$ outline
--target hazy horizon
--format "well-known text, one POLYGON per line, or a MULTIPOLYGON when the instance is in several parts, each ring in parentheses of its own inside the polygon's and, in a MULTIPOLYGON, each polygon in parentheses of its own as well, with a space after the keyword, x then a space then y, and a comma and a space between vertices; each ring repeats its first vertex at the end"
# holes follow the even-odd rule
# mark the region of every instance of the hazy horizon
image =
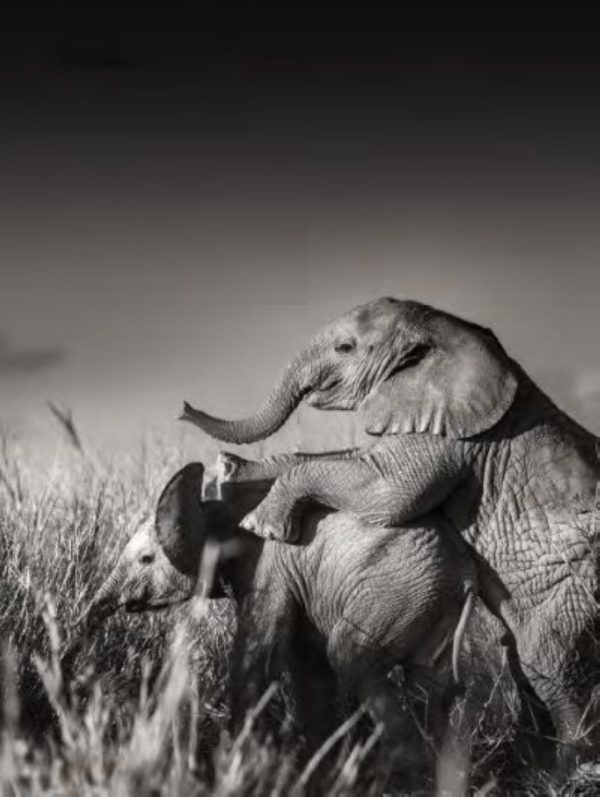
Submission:
POLYGON ((0 130, 1 197, 0 422, 16 428, 53 424, 44 406, 47 399, 72 408, 84 435, 125 440, 149 424, 181 434, 174 420, 183 398, 214 412, 238 415, 258 405, 284 364, 318 327, 355 304, 383 295, 418 299, 491 326, 510 352, 555 399, 600 434, 600 373, 596 329, 600 250, 599 62, 591 34, 487 29, 487 39, 476 30, 404 28, 381 38, 350 27, 338 41, 330 29, 304 37, 290 28, 247 25, 244 17, 217 26, 120 20, 117 36, 109 7, 100 24, 90 11, 67 23, 17 24, 3 34, 2 86, 6 121, 0 130))

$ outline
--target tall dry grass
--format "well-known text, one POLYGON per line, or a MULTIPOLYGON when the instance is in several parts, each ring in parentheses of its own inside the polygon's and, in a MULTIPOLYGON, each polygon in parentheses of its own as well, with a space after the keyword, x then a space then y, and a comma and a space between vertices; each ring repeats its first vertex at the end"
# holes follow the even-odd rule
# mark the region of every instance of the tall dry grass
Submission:
MULTIPOLYGON (((2 699, 0 703, 0 783, 2 795, 39 794, 90 796, 144 794, 169 795, 316 794, 349 795, 401 794, 416 788, 427 794, 436 788, 432 777, 415 786, 406 772, 392 773, 379 733, 358 711, 313 758, 304 755, 285 719, 279 685, 273 684, 248 717, 238 738, 228 736, 226 686, 234 624, 231 605, 201 599, 171 612, 111 618, 79 655, 74 681, 63 684, 59 665, 60 652, 71 640, 71 628, 112 565, 122 545, 154 504, 161 485, 187 458, 179 448, 154 439, 114 461, 94 453, 82 444, 68 446, 69 432, 54 459, 33 465, 25 441, 4 431, 0 435, 0 631, 2 699), (281 726, 277 739, 257 732, 257 719, 268 711, 281 726)), ((469 781, 486 795, 519 788, 529 793, 561 793, 561 778, 531 765, 526 748, 519 740, 520 705, 501 653, 481 628, 471 633, 467 649, 469 689, 452 713, 455 736, 450 737, 437 765, 438 792, 460 793, 469 781)), ((595 788, 593 770, 583 773, 583 788, 595 788)))

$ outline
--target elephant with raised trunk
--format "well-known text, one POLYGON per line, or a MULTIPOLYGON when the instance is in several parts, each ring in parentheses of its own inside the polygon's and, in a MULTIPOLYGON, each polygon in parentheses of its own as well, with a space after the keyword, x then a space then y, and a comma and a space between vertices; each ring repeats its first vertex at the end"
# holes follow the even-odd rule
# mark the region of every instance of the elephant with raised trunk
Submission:
MULTIPOLYGON (((441 515, 434 514, 402 529, 371 529, 356 518, 315 506, 308 509, 300 522, 306 546, 286 546, 263 540, 238 528, 240 519, 268 492, 274 477, 288 468, 286 457, 270 464, 270 479, 249 482, 247 475, 253 463, 226 461, 227 481, 221 485, 221 500, 202 500, 203 466, 197 462, 186 466, 169 481, 159 499, 154 520, 143 525, 126 544, 114 568, 93 599, 79 629, 91 634, 100 622, 121 607, 131 612, 159 609, 188 600, 202 591, 210 598, 233 596, 239 619, 232 672, 232 716, 238 725, 272 680, 285 671, 292 679, 292 707, 308 739, 319 741, 336 719, 335 700, 339 685, 370 704, 376 719, 381 720, 393 735, 398 729, 398 710, 387 674, 394 665, 403 663, 408 680, 434 690, 441 673, 451 671, 457 681, 461 641, 476 598, 476 569, 461 538, 441 515), (208 542, 220 552, 212 577, 204 576, 203 558, 208 542)), ((65 659, 70 668, 85 636, 83 632, 65 659)), ((437 693, 441 702, 449 696, 437 693)))
MULTIPOLYGON (((262 440, 280 427, 303 399, 319 409, 357 410, 372 443, 339 459, 301 457, 275 484, 266 498, 241 524, 261 536, 291 540, 297 527, 291 521, 302 502, 309 498, 378 526, 402 525, 438 507, 474 548, 481 563, 482 595, 511 631, 525 674, 550 710, 559 738, 567 743, 584 742, 585 708, 597 676, 593 668, 598 585, 595 512, 599 508, 597 439, 557 407, 511 359, 490 330, 417 302, 383 298, 355 308, 322 330, 290 365, 266 402, 252 417, 236 421, 222 421, 186 405, 183 416, 217 439, 234 444, 262 440)), ((340 539, 340 556, 346 543, 340 539)))

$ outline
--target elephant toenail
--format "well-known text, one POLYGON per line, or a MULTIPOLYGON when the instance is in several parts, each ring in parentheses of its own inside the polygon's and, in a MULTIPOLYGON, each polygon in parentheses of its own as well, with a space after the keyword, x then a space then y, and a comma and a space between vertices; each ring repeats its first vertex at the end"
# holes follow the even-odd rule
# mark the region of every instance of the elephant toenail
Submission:
POLYGON ((254 515, 249 515, 242 520, 240 525, 243 528, 250 531, 254 530, 256 525, 256 520, 254 515))

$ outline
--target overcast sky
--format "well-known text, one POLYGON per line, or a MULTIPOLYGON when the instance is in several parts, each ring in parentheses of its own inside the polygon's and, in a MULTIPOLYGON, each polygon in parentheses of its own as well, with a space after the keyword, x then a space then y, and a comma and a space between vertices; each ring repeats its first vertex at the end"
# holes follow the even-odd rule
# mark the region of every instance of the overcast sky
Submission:
POLYGON ((212 19, 130 17, 109 5, 101 12, 17 22, 2 34, 3 123, 0 127, 0 421, 22 427, 46 415, 47 398, 72 407, 85 434, 125 438, 149 423, 172 429, 182 398, 222 414, 246 412, 260 401, 290 355, 321 325, 355 304, 382 295, 416 298, 492 326, 513 355, 559 400, 600 431, 600 359, 598 355, 598 300, 600 296, 600 61, 594 57, 598 31, 395 27, 384 32, 349 23, 346 29, 235 17, 212 19))

